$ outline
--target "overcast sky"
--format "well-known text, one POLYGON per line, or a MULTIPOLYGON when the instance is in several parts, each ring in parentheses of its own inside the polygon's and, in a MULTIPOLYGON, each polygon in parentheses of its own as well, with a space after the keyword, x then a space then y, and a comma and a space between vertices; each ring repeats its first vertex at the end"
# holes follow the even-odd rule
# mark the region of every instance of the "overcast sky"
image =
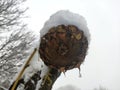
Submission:
MULTIPOLYGON (((79 14, 83 16, 87 20, 88 26, 90 30, 91 36, 91 40, 89 48, 88 54, 83 65, 81 67, 81 72, 82 76, 83 77, 79 78, 79 71, 76 69, 68 71, 67 72, 65 77, 63 74, 58 78, 53 88, 53 90, 61 90, 57 88, 64 86, 71 85, 73 85, 71 87, 75 86, 77 88, 81 88, 81 90, 91 90, 96 87, 99 87, 99 85, 103 86, 109 89, 110 90, 120 90, 120 40, 120 0, 28 0, 27 2, 27 6, 29 6, 28 14, 30 18, 27 21, 29 25, 27 26, 32 30, 34 30, 37 34, 43 26, 45 21, 49 19, 50 16, 54 13, 59 10, 66 10, 66 9, 79 14)), ((79 89, 74 89, 77 90, 79 89)))

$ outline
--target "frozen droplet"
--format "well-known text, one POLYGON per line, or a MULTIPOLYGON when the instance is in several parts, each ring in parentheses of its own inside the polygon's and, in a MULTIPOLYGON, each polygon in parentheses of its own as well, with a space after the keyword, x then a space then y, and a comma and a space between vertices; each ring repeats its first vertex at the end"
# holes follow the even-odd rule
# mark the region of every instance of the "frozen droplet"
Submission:
POLYGON ((83 77, 82 76, 80 72, 80 68, 78 68, 79 72, 79 77, 83 77))
POLYGON ((79 77, 81 77, 80 68, 81 63, 79 63, 76 65, 76 69, 77 67, 79 71, 79 77))
POLYGON ((62 71, 65 76, 66 76, 65 73, 65 67, 61 67, 60 69, 61 73, 62 71))

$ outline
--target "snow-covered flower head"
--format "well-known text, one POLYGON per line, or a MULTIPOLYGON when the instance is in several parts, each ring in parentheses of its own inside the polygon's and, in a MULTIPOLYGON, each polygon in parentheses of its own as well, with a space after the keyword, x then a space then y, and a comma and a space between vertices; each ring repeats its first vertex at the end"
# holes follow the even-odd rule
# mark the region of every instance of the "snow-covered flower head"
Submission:
POLYGON ((87 24, 84 18, 81 16, 75 13, 73 13, 67 10, 61 10, 52 15, 48 21, 46 21, 46 22, 40 33, 41 35, 41 39, 39 51, 41 59, 43 60, 46 65, 51 67, 52 68, 60 69, 62 71, 71 69, 75 68, 79 68, 80 66, 83 62, 85 58, 87 52, 88 46, 90 40, 90 36, 89 31, 87 27, 87 24))

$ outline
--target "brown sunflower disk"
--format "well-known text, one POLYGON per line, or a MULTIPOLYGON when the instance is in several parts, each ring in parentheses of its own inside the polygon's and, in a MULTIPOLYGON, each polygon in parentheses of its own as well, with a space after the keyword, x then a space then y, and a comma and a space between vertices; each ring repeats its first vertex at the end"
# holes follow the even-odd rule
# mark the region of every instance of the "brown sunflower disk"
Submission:
POLYGON ((76 26, 72 25, 64 26, 66 25, 59 25, 55 27, 53 27, 42 37, 41 38, 40 46, 39 50, 40 56, 46 65, 47 65, 53 68, 60 69, 62 71, 71 69, 77 67, 79 68, 82 62, 84 61, 86 54, 88 46, 88 41, 84 34, 82 30, 79 30, 76 26))

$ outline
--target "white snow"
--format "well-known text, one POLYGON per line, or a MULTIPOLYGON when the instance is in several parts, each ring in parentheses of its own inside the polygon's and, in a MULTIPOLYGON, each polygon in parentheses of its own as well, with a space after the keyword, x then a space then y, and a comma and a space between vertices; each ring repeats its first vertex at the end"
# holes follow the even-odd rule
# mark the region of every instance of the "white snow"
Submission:
POLYGON ((30 62, 29 66, 25 69, 23 76, 26 83, 30 78, 31 76, 32 78, 33 74, 34 74, 41 70, 40 78, 41 77, 42 79, 47 72, 48 70, 48 68, 40 58, 39 56, 39 52, 37 51, 34 55, 30 62))
POLYGON ((24 90, 24 86, 25 85, 21 84, 17 87, 17 90, 24 90))
MULTIPOLYGON (((32 58, 30 62, 28 67, 26 68, 21 78, 23 78, 26 83, 33 75, 39 71, 41 71, 40 77, 42 78, 38 81, 38 82, 36 86, 36 90, 38 90, 38 89, 40 86, 44 76, 45 76, 49 69, 44 63, 41 59, 40 60, 38 49, 37 51, 32 58)), ((15 81, 17 77, 23 68, 25 66, 23 65, 21 69, 17 75, 14 79, 15 81)), ((17 90, 21 90, 19 87, 17 90)), ((32 50, 31 53, 33 52, 32 50)), ((27 61, 26 59, 26 61, 25 64, 27 61)))
POLYGON ((44 77, 47 73, 49 70, 49 68, 45 65, 43 61, 41 60, 43 64, 41 66, 41 74, 40 75, 41 79, 37 82, 36 89, 36 90, 40 90, 38 89, 41 87, 42 81, 44 77))
POLYGON ((79 15, 80 14, 73 13, 67 10, 61 10, 57 12, 51 16, 49 20, 45 22, 44 26, 40 32, 41 37, 46 34, 51 27, 57 26, 62 24, 67 25, 74 25, 78 27, 79 29, 83 31, 88 40, 89 43, 90 41, 90 35, 87 25, 86 21, 83 16, 79 15))

